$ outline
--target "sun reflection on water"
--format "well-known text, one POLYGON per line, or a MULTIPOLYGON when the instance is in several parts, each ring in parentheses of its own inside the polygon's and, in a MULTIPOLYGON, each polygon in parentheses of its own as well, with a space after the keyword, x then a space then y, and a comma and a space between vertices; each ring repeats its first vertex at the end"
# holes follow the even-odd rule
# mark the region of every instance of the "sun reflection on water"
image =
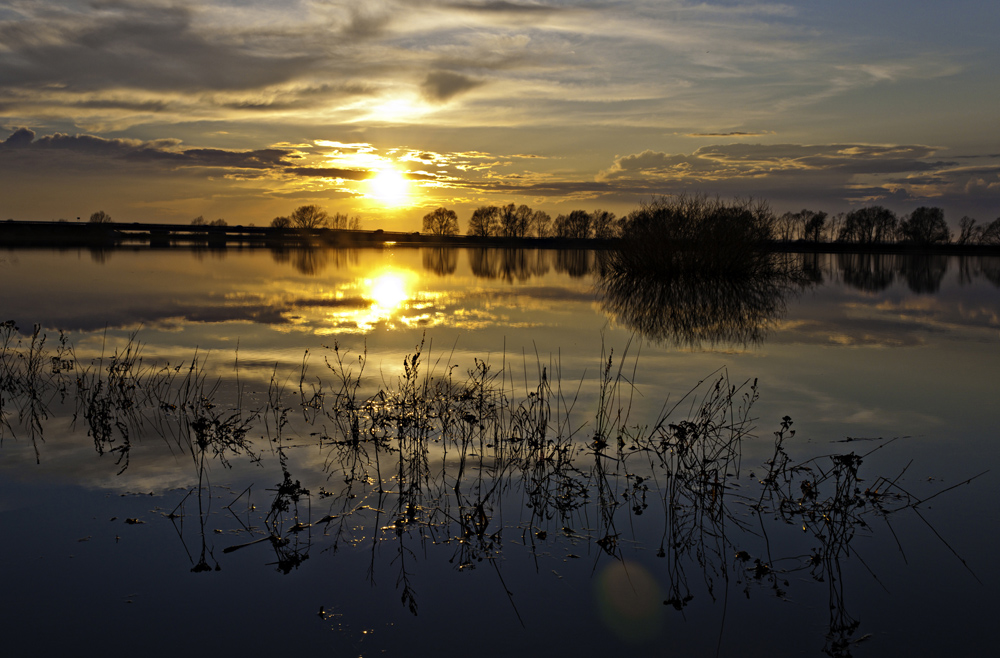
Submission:
POLYGON ((391 311, 400 307, 409 298, 408 286, 403 274, 399 272, 385 272, 377 277, 365 281, 369 298, 373 300, 373 309, 377 307, 384 311, 391 311))

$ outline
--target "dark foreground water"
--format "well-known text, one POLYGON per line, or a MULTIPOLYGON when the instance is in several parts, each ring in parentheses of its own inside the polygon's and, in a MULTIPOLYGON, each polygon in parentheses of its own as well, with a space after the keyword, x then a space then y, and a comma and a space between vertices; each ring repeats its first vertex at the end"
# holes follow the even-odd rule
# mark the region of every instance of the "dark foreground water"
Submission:
POLYGON ((13 251, 0 254, 2 312, 13 321, 0 327, 0 514, 5 587, 0 625, 10 655, 99 651, 106 655, 317 653, 334 656, 476 654, 735 656, 812 655, 984 655, 994 647, 998 571, 993 553, 998 456, 995 413, 1000 365, 1000 261, 863 256, 794 257, 794 275, 739 282, 698 279, 632 282, 601 276, 598 255, 585 253, 389 249, 366 251, 13 251))

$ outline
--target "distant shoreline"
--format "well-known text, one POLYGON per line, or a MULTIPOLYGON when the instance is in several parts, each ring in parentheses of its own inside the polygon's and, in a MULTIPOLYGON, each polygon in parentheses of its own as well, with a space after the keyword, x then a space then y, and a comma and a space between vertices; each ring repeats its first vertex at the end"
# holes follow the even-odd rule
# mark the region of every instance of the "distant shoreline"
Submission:
MULTIPOLYGON (((230 247, 299 248, 307 247, 356 248, 396 246, 465 247, 551 249, 613 249, 620 244, 620 239, 537 237, 512 238, 459 235, 447 236, 409 232, 338 229, 303 229, 244 226, 219 226, 135 223, 104 223, 57 221, 28 221, 0 220, 0 248, 60 248, 83 247, 91 248, 146 247, 155 248, 190 247, 225 248, 230 247)), ((772 241, 766 246, 773 252, 817 253, 871 253, 969 255, 1000 255, 1000 246, 946 243, 940 244, 826 242, 796 241, 772 241)))

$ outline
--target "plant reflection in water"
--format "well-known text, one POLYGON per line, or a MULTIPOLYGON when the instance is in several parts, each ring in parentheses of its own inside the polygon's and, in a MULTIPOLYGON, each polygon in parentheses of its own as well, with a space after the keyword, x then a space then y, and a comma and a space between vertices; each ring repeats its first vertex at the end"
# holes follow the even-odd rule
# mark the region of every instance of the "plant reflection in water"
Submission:
POLYGON ((902 488, 902 475, 862 479, 861 468, 868 454, 838 453, 796 461, 786 447, 794 432, 791 418, 781 420, 770 460, 749 470, 743 463, 743 446, 755 429, 751 411, 758 398, 757 380, 733 384, 722 370, 647 420, 633 419, 637 357, 605 353, 594 397, 597 412, 585 423, 579 410, 582 383, 564 388, 559 360, 535 363, 535 380, 514 385, 514 366, 476 359, 462 376, 450 357, 427 367, 423 342, 405 360, 397 380, 372 391, 365 375, 368 353, 351 354, 335 343, 324 351, 324 375, 313 375, 307 353, 293 389, 284 384, 295 377, 274 371, 260 409, 247 409, 238 373, 234 391, 208 377, 203 358, 196 354, 187 366, 144 363, 139 337, 88 365, 79 365, 65 336, 50 354, 40 329, 22 337, 11 322, 0 331, 0 423, 6 437, 25 429, 42 460, 41 442, 53 399, 71 398, 99 455, 113 454, 122 474, 144 437, 157 436, 190 452, 197 481, 166 517, 174 524, 196 573, 222 569, 206 531, 213 494, 207 465, 213 460, 228 467, 237 456, 264 467, 264 456, 248 435, 262 425, 282 476, 268 491, 269 503, 257 510, 252 486, 235 495, 225 508, 238 521, 240 540, 223 549, 223 555, 262 544, 270 545, 277 559, 267 563, 285 575, 302 566, 316 544, 329 553, 370 543, 369 579, 375 583, 378 554, 387 542, 393 546, 396 587, 404 606, 415 615, 420 611, 413 578, 432 545, 453 547, 447 560, 460 572, 486 565, 495 572, 519 620, 520 616, 499 559, 515 545, 528 550, 536 563, 553 551, 591 543, 616 563, 627 564, 626 546, 655 546, 666 582, 664 605, 682 612, 702 591, 715 601, 737 583, 749 598, 759 586, 784 599, 791 574, 804 571, 829 588, 829 623, 824 652, 847 657, 857 642, 861 622, 850 614, 842 561, 859 558, 850 546, 858 533, 874 533, 874 522, 908 511, 918 515, 922 501, 902 488), (313 493, 294 476, 290 452, 304 446, 285 440, 289 432, 316 437, 330 486, 313 493), (198 500, 198 558, 187 549, 185 504, 193 495, 198 500), (804 529, 811 545, 782 539, 780 529, 792 523, 804 529))

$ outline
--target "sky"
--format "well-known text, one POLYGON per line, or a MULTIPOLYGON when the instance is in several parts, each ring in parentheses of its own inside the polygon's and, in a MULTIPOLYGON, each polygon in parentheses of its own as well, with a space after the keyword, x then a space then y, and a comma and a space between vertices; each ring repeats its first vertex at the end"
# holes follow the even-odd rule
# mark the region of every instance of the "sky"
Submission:
POLYGON ((420 230, 422 216, 441 205, 457 211, 462 232, 477 205, 517 203, 556 214, 601 208, 623 215, 654 196, 685 193, 767 200, 777 213, 805 208, 835 213, 878 203, 903 215, 922 205, 940 206, 953 227, 964 214, 986 223, 1000 216, 1000 4, 978 0, 797 0, 786 2, 623 0, 295 0, 280 3, 252 0, 1 0, 0 5, 0 219, 73 220, 103 209, 116 221, 187 223, 197 216, 258 227, 306 203, 361 217, 363 229, 420 230))

